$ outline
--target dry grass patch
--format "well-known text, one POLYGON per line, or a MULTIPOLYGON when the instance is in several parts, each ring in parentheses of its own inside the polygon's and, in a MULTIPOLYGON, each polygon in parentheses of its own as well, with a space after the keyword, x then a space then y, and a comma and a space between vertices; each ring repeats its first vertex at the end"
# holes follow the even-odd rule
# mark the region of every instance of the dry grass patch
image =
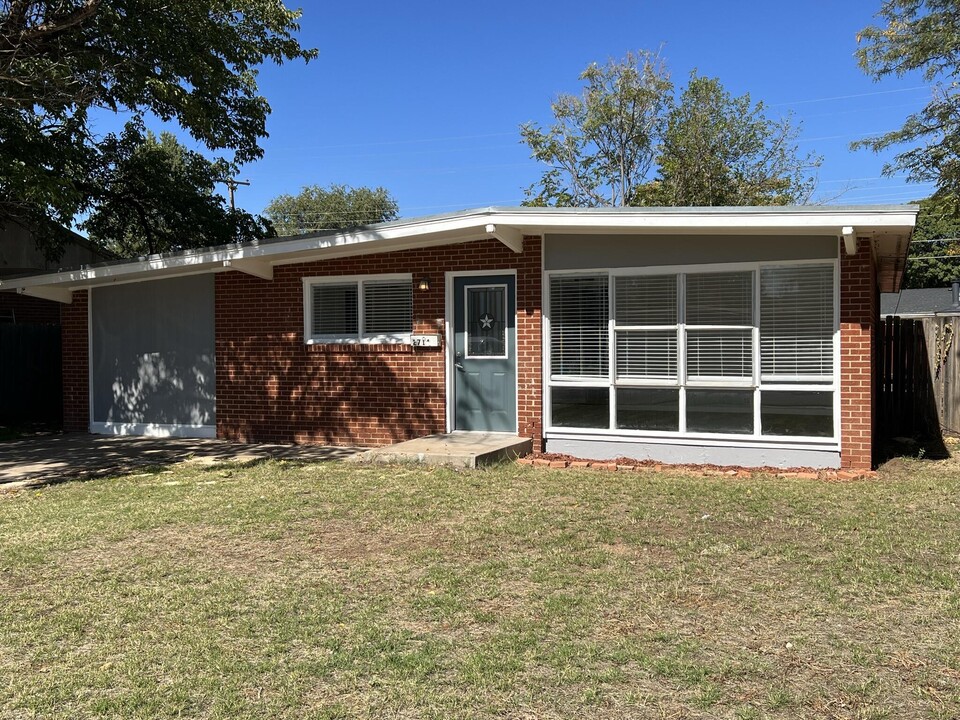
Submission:
POLYGON ((899 461, 874 480, 843 484, 769 478, 716 478, 544 470, 508 465, 480 472, 270 462, 246 468, 195 467, 52 487, 0 499, 0 704, 0 717, 310 717, 429 718, 694 717, 949 718, 960 716, 960 543, 958 462, 899 461))

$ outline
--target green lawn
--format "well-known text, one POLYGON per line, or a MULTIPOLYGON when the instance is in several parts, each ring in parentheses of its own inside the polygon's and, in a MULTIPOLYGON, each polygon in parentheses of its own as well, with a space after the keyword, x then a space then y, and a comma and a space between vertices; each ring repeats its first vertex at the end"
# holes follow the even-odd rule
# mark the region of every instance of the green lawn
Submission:
POLYGON ((960 716, 960 461, 898 460, 875 480, 847 483, 542 469, 508 465, 480 472, 273 462, 245 468, 209 468, 188 464, 120 478, 66 484, 0 496, 0 718, 340 718, 699 718, 955 718, 960 716))

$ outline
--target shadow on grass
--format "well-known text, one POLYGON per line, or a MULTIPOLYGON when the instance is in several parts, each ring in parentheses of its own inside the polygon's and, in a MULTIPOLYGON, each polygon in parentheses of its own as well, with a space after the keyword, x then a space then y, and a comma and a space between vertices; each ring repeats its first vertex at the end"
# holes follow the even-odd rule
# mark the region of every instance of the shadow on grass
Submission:
POLYGON ((943 436, 938 434, 934 437, 897 437, 884 440, 879 445, 875 454, 875 461, 878 466, 884 465, 896 460, 908 459, 938 461, 950 459, 952 455, 949 445, 943 436))

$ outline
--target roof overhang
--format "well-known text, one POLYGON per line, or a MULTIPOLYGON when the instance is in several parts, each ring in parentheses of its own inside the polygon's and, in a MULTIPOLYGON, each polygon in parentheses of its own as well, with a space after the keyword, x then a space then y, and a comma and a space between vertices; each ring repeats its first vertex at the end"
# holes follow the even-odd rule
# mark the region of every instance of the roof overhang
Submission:
POLYGON ((871 239, 883 290, 894 291, 898 286, 918 210, 917 206, 807 206, 799 207, 655 208, 576 209, 570 208, 489 208, 385 223, 342 232, 330 232, 269 240, 257 243, 216 247, 86 266, 76 270, 1 280, 0 289, 69 303, 73 290, 193 274, 236 270, 270 280, 275 266, 366 254, 423 248, 495 238, 516 253, 522 252, 522 237, 554 233, 651 235, 694 234, 787 236, 828 234, 844 240, 846 250, 856 252, 858 244, 848 239, 871 239))

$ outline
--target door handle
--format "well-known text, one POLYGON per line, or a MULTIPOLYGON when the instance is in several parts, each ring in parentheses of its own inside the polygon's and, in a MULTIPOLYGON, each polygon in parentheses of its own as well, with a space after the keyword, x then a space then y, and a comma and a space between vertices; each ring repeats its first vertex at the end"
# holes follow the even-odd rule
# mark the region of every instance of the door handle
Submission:
POLYGON ((457 352, 455 355, 455 360, 454 367, 460 371, 465 371, 464 367, 461 361, 463 356, 461 352, 457 352))

